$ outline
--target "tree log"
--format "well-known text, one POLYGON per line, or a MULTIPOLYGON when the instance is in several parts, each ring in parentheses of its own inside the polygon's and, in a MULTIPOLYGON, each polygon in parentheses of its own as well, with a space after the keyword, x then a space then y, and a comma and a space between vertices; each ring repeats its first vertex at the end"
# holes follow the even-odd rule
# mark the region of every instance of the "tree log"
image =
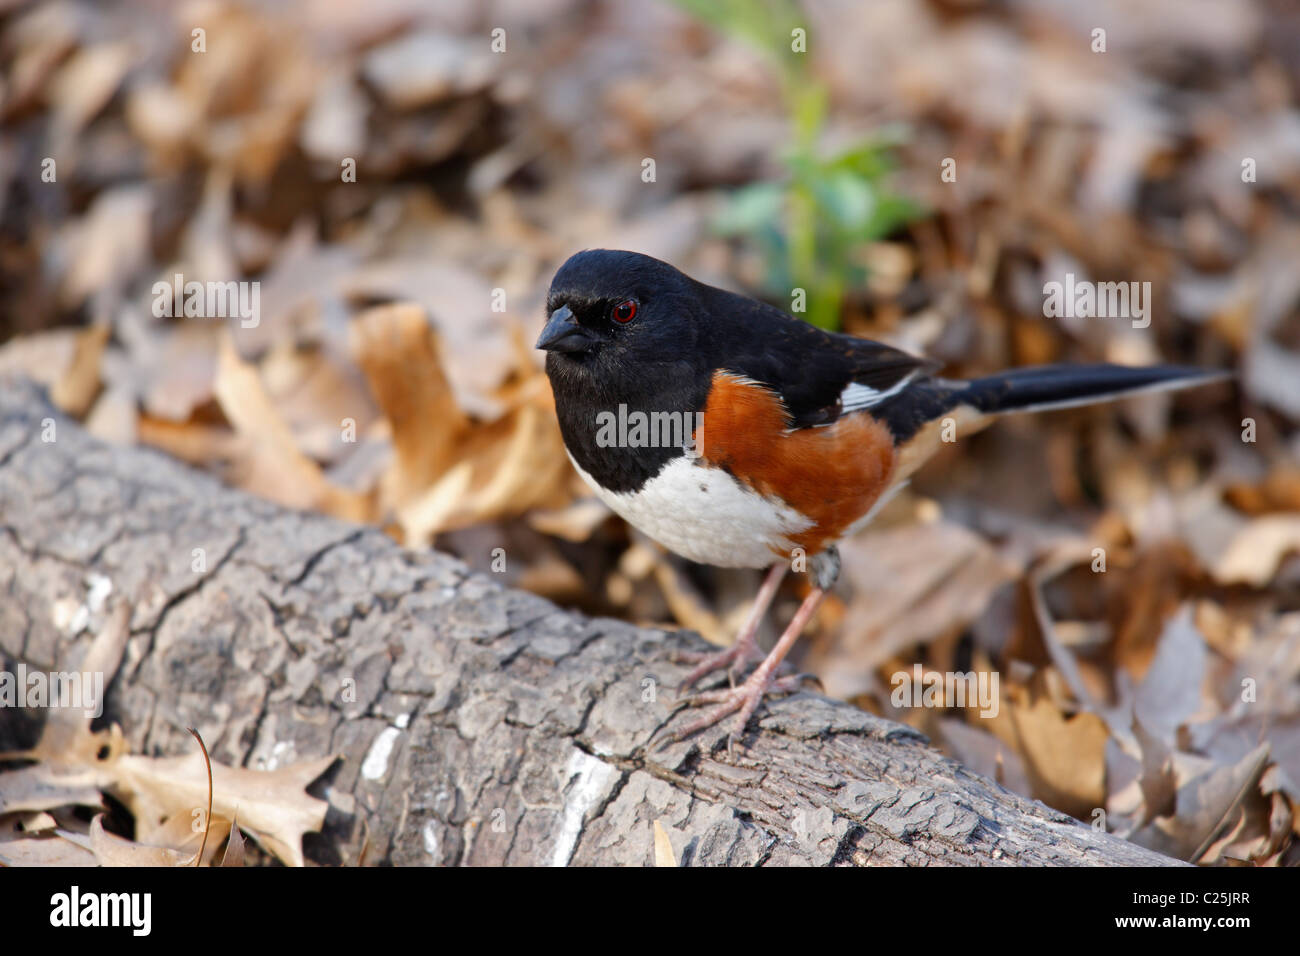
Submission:
MULTIPOLYGON (((74 669, 114 600, 131 602, 131 634, 123 661, 108 691, 105 718, 120 722, 134 753, 167 755, 192 752, 187 726, 198 728, 216 760, 258 769, 337 753, 341 759, 311 789, 330 804, 323 832, 304 841, 309 861, 355 864, 365 843, 367 863, 645 865, 654 862, 654 822, 661 822, 681 865, 900 864, 1143 865, 1176 863, 1009 791, 940 754, 916 731, 809 692, 767 703, 733 756, 720 732, 657 750, 647 742, 669 720, 682 719, 673 690, 684 673, 671 652, 705 647, 697 635, 638 628, 617 620, 588 620, 530 594, 508 590, 441 553, 403 549, 377 530, 286 509, 237 491, 152 450, 103 445, 53 409, 36 385, 0 378, 0 644, 6 668, 74 669)), ((0 708, 0 751, 30 744, 38 728, 31 717, 0 708)))

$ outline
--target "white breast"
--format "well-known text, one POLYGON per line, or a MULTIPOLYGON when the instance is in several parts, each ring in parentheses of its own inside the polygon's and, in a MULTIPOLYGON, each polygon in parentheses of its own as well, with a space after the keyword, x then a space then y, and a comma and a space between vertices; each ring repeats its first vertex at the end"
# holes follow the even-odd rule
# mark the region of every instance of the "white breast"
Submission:
POLYGON ((759 495, 722 470, 697 464, 693 459, 684 456, 674 459, 636 492, 610 492, 600 487, 575 461, 574 467, 583 479, 608 506, 635 527, 673 551, 693 561, 723 567, 768 568, 778 557, 771 547, 790 550, 790 536, 808 528, 811 522, 781 501, 759 495))

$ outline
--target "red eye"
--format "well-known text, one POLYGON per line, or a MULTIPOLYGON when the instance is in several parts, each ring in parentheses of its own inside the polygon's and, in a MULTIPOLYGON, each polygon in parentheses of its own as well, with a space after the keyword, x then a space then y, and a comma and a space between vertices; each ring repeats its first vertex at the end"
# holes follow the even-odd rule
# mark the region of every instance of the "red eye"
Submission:
POLYGON ((635 300, 628 299, 615 306, 611 313, 615 321, 625 324, 633 320, 637 312, 637 304, 635 300))

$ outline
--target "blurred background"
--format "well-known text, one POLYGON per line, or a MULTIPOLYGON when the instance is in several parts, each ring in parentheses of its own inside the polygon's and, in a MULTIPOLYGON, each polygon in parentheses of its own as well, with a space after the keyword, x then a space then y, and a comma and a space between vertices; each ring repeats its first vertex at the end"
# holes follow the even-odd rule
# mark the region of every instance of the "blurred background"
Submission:
MULTIPOLYGON (((153 446, 265 499, 379 526, 407 546, 447 549, 475 568, 584 612, 697 630, 713 643, 729 643, 758 584, 757 573, 696 568, 637 535, 590 496, 565 459, 535 338, 550 275, 579 248, 623 247, 663 258, 698 278, 791 307, 795 288, 806 291, 808 321, 936 357, 954 377, 1049 361, 1185 362, 1235 371, 1235 383, 1008 421, 949 449, 844 552, 844 576, 795 655, 830 694, 919 727, 950 754, 1016 790, 1166 853, 1209 864, 1300 863, 1300 49, 1300 9, 1286 0, 950 0, 643 2, 632 0, 93 2, 0 3, 0 364, 44 382, 58 405, 106 441, 153 446), (997 716, 970 707, 896 708, 890 677, 915 665, 932 672, 980 670, 1000 675, 997 716), (1150 321, 1044 316, 1044 284, 1075 280, 1150 282, 1150 321), (156 285, 256 281, 257 320, 158 315, 156 285)), ((788 580, 774 619, 787 620, 805 583, 788 580)))

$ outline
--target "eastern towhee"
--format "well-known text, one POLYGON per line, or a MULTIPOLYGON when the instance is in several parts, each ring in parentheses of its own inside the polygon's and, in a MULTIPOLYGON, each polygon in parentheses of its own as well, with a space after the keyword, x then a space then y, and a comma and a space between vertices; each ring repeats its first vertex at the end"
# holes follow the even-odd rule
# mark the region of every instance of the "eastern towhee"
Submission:
POLYGON ((950 435, 969 436, 999 414, 1097 403, 1136 392, 1182 388, 1221 378, 1221 373, 1177 366, 1053 365, 1016 369, 968 382, 936 377, 935 364, 875 341, 822 331, 769 305, 695 281, 667 263, 631 251, 591 250, 572 255, 555 274, 547 298, 548 321, 536 345, 547 351, 546 366, 567 451, 580 476, 611 509, 661 544, 692 561, 724 567, 770 568, 747 621, 732 648, 699 659, 683 688, 714 671, 761 657, 754 635, 788 568, 803 557, 813 585, 788 627, 762 663, 738 686, 696 694, 691 703, 719 705, 673 735, 680 739, 739 711, 732 734, 739 735, 767 691, 793 689, 789 679, 776 679, 776 671, 839 573, 836 542, 860 530, 950 435))

